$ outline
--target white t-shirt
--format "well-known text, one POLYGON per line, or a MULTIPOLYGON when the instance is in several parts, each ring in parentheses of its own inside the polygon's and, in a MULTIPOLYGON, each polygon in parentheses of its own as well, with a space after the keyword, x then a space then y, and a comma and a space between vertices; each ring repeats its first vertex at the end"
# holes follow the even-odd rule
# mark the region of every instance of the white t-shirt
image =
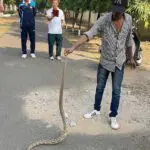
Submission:
MULTIPOLYGON (((62 19, 64 22, 65 19, 63 11, 61 9, 57 9, 59 10, 59 16, 58 17, 54 17, 48 24, 48 33, 53 34, 62 34, 62 21, 61 23, 62 19)), ((47 17, 51 18, 52 16, 53 8, 50 8, 47 12, 47 17)))

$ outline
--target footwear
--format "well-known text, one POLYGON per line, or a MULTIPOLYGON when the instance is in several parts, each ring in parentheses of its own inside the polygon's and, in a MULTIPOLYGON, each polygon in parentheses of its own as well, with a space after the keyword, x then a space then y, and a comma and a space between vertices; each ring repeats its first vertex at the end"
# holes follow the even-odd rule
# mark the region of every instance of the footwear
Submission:
POLYGON ((57 56, 57 60, 61 60, 62 58, 59 56, 57 56))
POLYGON ((94 110, 93 111, 85 114, 84 117, 84 118, 89 119, 90 119, 95 116, 98 115, 100 115, 100 111, 94 110))
POLYGON ((110 120, 111 124, 110 124, 112 129, 117 130, 120 128, 120 127, 117 121, 116 117, 111 117, 110 120))
POLYGON ((27 57, 27 54, 22 54, 21 58, 22 57, 24 59, 28 58, 27 57))
POLYGON ((30 55, 32 58, 36 58, 36 57, 35 53, 31 53, 30 55))
POLYGON ((54 57, 52 56, 51 55, 50 60, 54 60, 54 57))

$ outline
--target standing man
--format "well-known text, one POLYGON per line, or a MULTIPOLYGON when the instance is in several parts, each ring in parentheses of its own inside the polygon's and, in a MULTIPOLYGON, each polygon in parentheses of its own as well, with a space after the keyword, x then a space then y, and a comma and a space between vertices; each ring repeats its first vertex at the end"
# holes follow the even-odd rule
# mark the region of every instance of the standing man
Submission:
POLYGON ((31 0, 32 1, 28 0, 24 0, 19 6, 19 10, 18 8, 20 19, 21 36, 22 52, 22 58, 27 58, 27 47, 26 45, 28 36, 29 34, 30 43, 30 47, 31 49, 30 54, 32 58, 36 58, 35 51, 35 21, 36 11, 35 2, 31 0))
POLYGON ((47 18, 49 22, 48 23, 48 40, 49 50, 49 54, 50 60, 54 60, 53 49, 55 43, 56 41, 56 56, 57 60, 61 60, 62 43, 63 39, 62 34, 62 27, 65 22, 65 19, 63 11, 60 8, 59 10, 58 4, 59 6, 59 1, 57 0, 51 0, 52 4, 52 8, 50 8, 47 12, 47 18))
POLYGON ((119 129, 119 125, 117 121, 116 117, 118 114, 118 110, 120 99, 121 87, 124 74, 124 66, 126 59, 126 49, 130 57, 130 63, 132 67, 136 66, 132 53, 132 43, 133 45, 132 36, 132 19, 130 15, 126 13, 125 12, 128 2, 128 0, 112 0, 112 8, 111 12, 98 19, 98 20, 92 28, 81 37, 81 39, 70 48, 65 49, 65 55, 67 55, 72 52, 82 44, 87 41, 91 39, 94 36, 100 33, 102 37, 101 58, 100 63, 98 68, 97 79, 97 86, 96 90, 95 99, 94 110, 84 115, 85 118, 91 118, 96 115, 100 115, 101 105, 103 94, 105 87, 109 74, 111 74, 112 78, 112 99, 110 109, 110 113, 109 115, 111 124, 111 128, 116 130, 119 129))

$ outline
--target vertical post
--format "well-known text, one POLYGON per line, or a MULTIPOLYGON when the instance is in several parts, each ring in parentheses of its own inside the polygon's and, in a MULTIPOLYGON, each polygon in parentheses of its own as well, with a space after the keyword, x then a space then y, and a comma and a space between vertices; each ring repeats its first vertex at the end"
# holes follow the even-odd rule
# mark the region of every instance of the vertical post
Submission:
POLYGON ((91 4, 92 6, 92 2, 90 0, 88 6, 89 4, 89 10, 88 23, 88 30, 90 28, 91 18, 92 8, 91 4))

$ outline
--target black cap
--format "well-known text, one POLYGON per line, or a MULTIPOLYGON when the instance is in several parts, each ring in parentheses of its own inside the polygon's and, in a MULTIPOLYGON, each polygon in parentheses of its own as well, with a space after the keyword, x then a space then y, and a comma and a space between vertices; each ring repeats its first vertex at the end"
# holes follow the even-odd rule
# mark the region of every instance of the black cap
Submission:
POLYGON ((111 11, 114 12, 120 12, 120 13, 124 12, 128 5, 128 0, 112 0, 112 6, 111 11))

